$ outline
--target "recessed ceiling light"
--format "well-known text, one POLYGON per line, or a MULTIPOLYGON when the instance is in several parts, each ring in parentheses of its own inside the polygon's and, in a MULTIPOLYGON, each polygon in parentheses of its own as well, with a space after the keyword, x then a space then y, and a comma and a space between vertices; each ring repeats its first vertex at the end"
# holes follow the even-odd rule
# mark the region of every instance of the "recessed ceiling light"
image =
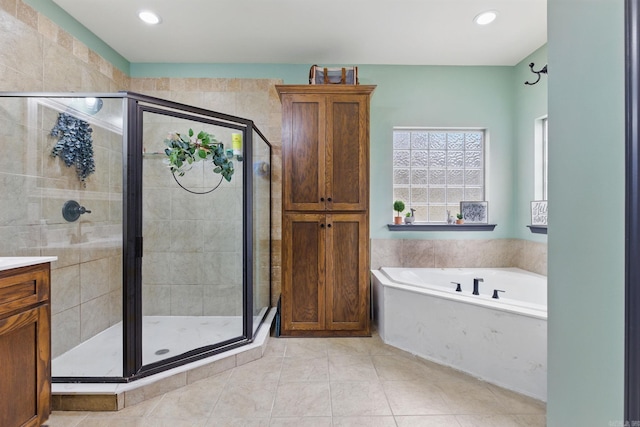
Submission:
POLYGON ((489 24, 495 20, 497 16, 497 12, 495 11, 487 11, 479 14, 474 18, 474 22, 479 25, 485 25, 489 24))
POLYGON ((154 13, 150 11, 143 11, 139 12, 138 17, 144 22, 148 24, 153 25, 160 23, 160 17, 154 13))

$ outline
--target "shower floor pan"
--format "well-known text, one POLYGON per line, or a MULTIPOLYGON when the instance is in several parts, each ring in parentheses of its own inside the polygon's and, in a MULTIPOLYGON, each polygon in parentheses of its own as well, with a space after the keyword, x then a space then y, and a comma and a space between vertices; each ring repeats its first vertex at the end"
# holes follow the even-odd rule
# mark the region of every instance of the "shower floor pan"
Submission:
MULTIPOLYGON (((128 383, 52 383, 52 406, 54 410, 108 411, 121 409, 240 365, 261 358, 268 339, 276 309, 272 308, 267 314, 263 323, 255 333, 253 343, 128 383)), ((242 317, 196 316, 145 316, 143 323, 143 363, 148 364, 204 346, 238 336, 242 328, 242 317)), ((122 372, 122 324, 116 324, 52 360, 52 375, 56 377, 120 377, 122 372)))

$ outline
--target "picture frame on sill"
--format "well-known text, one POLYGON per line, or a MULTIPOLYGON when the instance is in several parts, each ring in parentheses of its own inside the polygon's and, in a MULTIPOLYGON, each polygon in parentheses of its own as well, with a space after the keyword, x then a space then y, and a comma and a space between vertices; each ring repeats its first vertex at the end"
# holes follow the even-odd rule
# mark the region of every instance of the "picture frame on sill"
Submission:
POLYGON ((463 216, 465 224, 488 224, 488 201, 460 201, 460 212, 463 216))
POLYGON ((547 200, 538 200, 536 201, 531 201, 531 225, 541 225, 545 226, 548 225, 547 220, 548 204, 547 200))

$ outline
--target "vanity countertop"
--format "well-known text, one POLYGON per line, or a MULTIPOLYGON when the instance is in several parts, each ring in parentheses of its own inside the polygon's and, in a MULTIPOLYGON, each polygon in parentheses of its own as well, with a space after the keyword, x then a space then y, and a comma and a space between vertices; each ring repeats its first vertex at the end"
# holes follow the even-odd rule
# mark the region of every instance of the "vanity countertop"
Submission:
POLYGON ((37 257, 0 257, 0 271, 8 270, 14 268, 29 266, 44 263, 55 261, 57 260, 57 256, 43 256, 37 257))

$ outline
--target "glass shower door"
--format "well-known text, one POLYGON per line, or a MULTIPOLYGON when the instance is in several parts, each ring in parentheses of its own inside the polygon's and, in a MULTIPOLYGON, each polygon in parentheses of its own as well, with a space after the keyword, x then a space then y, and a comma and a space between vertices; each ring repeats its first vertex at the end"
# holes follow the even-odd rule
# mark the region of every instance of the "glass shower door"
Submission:
POLYGON ((167 138, 180 138, 195 141, 202 130, 224 144, 225 149, 232 150, 232 134, 242 134, 242 130, 232 127, 228 123, 182 114, 178 116, 171 110, 163 111, 143 111, 142 120, 142 220, 143 242, 142 272, 142 365, 151 365, 204 347, 220 345, 236 340, 244 335, 244 276, 243 160, 241 156, 231 154, 234 171, 230 182, 212 170, 216 167, 209 159, 183 165, 183 175, 171 172, 165 152, 167 138), (189 139, 190 128, 195 134, 189 139))

